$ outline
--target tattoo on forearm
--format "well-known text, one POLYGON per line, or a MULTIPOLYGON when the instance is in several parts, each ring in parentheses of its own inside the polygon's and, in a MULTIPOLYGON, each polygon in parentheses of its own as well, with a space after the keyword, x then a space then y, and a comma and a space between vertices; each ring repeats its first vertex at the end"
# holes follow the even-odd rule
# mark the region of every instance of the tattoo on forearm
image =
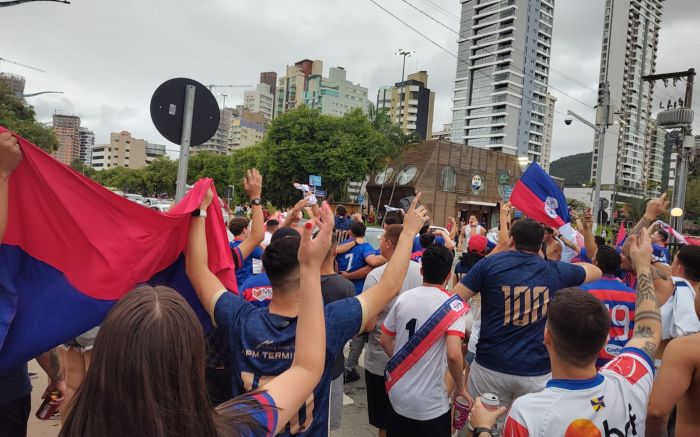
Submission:
POLYGON ((58 380, 63 379, 63 376, 58 356, 56 349, 54 349, 49 352, 50 364, 51 374, 50 376, 52 380, 58 380))
POLYGON ((653 280, 659 280, 657 279, 668 280, 669 276, 664 272, 654 267, 651 268, 652 276, 653 280))
POLYGON ((644 346, 641 348, 648 356, 653 358, 655 356, 657 349, 657 343, 654 341, 649 340, 645 342, 644 346))
POLYGON ((647 228, 652 224, 652 220, 649 219, 644 216, 643 216, 630 232, 630 235, 638 233, 642 228, 647 228))
POLYGON ((646 339, 641 349, 652 357, 655 355, 658 345, 656 338, 659 335, 661 320, 651 272, 644 272, 638 275, 637 282, 637 289, 634 338, 646 339), (648 307, 652 304, 651 308, 648 307))
MULTIPOLYGON (((645 320, 651 320, 659 322, 661 322, 661 318, 659 312, 657 311, 644 311, 636 314, 635 315, 635 324, 636 324, 645 320)), ((636 333, 636 328, 635 331, 636 333)))
POLYGON ((656 296, 652 278, 650 272, 644 272, 638 276, 637 281, 637 292, 636 303, 637 307, 645 301, 649 300, 653 300, 656 305, 656 296))
POLYGON ((649 338, 653 337, 654 334, 652 329, 647 326, 636 326, 634 330, 634 337, 643 338, 649 338))

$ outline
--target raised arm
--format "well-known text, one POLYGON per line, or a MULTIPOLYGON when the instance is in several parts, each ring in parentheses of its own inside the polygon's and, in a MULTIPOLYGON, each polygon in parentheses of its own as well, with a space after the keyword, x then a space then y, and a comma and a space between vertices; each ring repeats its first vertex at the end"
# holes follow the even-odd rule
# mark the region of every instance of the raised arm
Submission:
MULTIPOLYGON (((242 259, 248 258, 254 249, 260 245, 264 239, 264 218, 261 205, 251 204, 252 213, 251 226, 251 231, 247 238, 238 246, 242 259)), ((247 171, 247 175, 244 179, 244 188, 250 199, 260 199, 262 188, 262 177, 256 169, 252 169, 247 171)))
POLYGON ((455 218, 453 217, 448 217, 448 222, 452 224, 451 231, 450 229, 449 236, 450 240, 454 241, 455 237, 456 237, 459 230, 459 226, 455 218))
POLYGON ((433 232, 437 236, 441 236, 445 242, 444 246, 449 250, 454 250, 455 246, 453 239, 447 234, 441 230, 438 229, 433 232))
POLYGON ((500 207, 499 224, 499 239, 495 248, 488 254, 491 255, 508 250, 508 247, 510 235, 510 231, 512 208, 512 204, 509 202, 502 202, 500 207))
POLYGON ((589 209, 584 212, 583 231, 584 243, 586 250, 586 254, 589 260, 594 260, 596 256, 598 248, 594 237, 592 229, 593 219, 592 213, 590 209, 589 209))
POLYGON ((330 246, 334 220, 333 214, 328 204, 324 203, 321 213, 322 220, 313 220, 320 229, 314 240, 311 239, 313 224, 310 220, 305 224, 298 255, 300 266, 300 299, 295 341, 295 353, 291 367, 262 387, 274 400, 279 413, 277 428, 275 434, 283 430, 287 423, 298 414, 298 410, 302 406, 319 382, 323 372, 326 355, 326 333, 320 279, 320 269, 330 246))
POLYGON ((653 283, 651 270, 652 250, 651 241, 647 228, 642 228, 640 235, 631 235, 630 255, 637 275, 637 286, 635 316, 634 321, 635 325, 633 338, 628 341, 627 346, 642 349, 653 360, 661 338, 661 318, 653 283))
POLYGON ((9 132, 5 132, 0 135, 0 242, 2 241, 6 229, 8 216, 9 188, 9 177, 21 160, 21 153, 19 145, 16 138, 12 136, 9 132))
POLYGON ((645 209, 645 214, 630 232, 630 234, 638 234, 642 228, 648 228, 655 222, 657 218, 665 213, 668 208, 669 202, 666 198, 666 192, 658 198, 653 199, 648 202, 645 209))
POLYGON ((380 281, 373 287, 362 293, 358 298, 363 304, 366 320, 375 318, 379 313, 398 293, 407 273, 414 238, 428 218, 425 206, 416 207, 418 201, 421 197, 419 192, 414 199, 410 208, 404 218, 403 228, 396 249, 389 262, 380 281))
MULTIPOLYGON (((190 229, 189 233, 185 259, 186 263, 186 274, 192 284, 199 299, 202 305, 209 313, 213 315, 212 300, 217 293, 225 288, 219 279, 209 270, 208 263, 207 244, 205 226, 205 219, 200 216, 191 218, 190 229)), ((205 210, 211 205, 213 197, 212 191, 208 190, 198 209, 205 210)))

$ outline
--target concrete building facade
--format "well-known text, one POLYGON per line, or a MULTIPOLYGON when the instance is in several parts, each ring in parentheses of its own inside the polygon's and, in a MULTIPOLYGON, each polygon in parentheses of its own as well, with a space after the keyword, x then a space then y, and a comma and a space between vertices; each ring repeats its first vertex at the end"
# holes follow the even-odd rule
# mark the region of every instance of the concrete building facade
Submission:
POLYGON ((232 124, 235 109, 231 108, 225 108, 220 111, 220 120, 219 125, 214 135, 206 142, 200 145, 190 147, 193 154, 201 152, 209 152, 224 155, 228 155, 230 152, 229 139, 231 134, 232 124))
POLYGON ((25 88, 26 81, 24 77, 20 75, 7 72, 0 72, 0 83, 4 84, 18 99, 22 100, 25 88))
POLYGON ((461 0, 462 8, 458 56, 454 93, 452 141, 523 157, 527 156, 530 161, 541 162, 544 137, 554 6, 554 0, 461 0))
POLYGON ((149 164, 161 157, 167 156, 166 147, 165 145, 161 144, 147 143, 146 148, 146 163, 149 164))
POLYGON ((378 92, 377 99, 377 110, 387 109, 392 122, 401 126, 405 132, 416 132, 423 140, 432 138, 432 130, 435 94, 428 87, 428 72, 420 71, 409 75, 404 82, 398 82, 392 87, 381 87, 378 92))
POLYGON ((273 109, 272 113, 274 118, 276 100, 277 76, 277 72, 260 72, 260 84, 267 84, 273 97, 273 103, 272 107, 273 109))
POLYGON ((279 78, 276 91, 275 116, 279 115, 304 104, 304 100, 305 92, 308 88, 308 78, 313 75, 320 76, 323 71, 323 62, 319 60, 314 60, 304 59, 291 66, 287 66, 285 75, 279 78))
POLYGON ((91 153, 92 147, 95 143, 95 136, 94 132, 89 129, 85 127, 80 127, 79 130, 80 145, 79 154, 79 160, 83 163, 87 165, 91 165, 91 153))
POLYGON ((77 116, 54 114, 52 121, 52 128, 58 139, 59 144, 58 148, 52 155, 64 164, 69 165, 75 160, 80 159, 81 136, 80 135, 80 118, 77 116))
POLYGON ((134 138, 130 132, 125 131, 115 132, 110 134, 110 143, 106 144, 96 145, 92 147, 92 168, 98 171, 118 167, 137 168, 144 168, 147 164, 147 159, 146 150, 147 144, 146 140, 134 138))
POLYGON ((243 108, 237 108, 233 113, 231 132, 229 139, 229 147, 231 151, 237 150, 257 144, 263 140, 266 129, 266 125, 267 121, 263 114, 249 111, 243 108))
POLYGON ((270 86, 266 83, 257 84, 255 91, 244 91, 244 107, 249 111, 264 114, 266 121, 271 121, 274 115, 273 96, 270 86))
POLYGON ((359 108, 366 112, 368 107, 369 102, 367 98, 368 94, 368 89, 358 84, 355 84, 347 80, 347 73, 343 67, 331 67, 327 78, 317 74, 311 75, 308 79, 307 88, 304 93, 304 104, 310 108, 319 110, 323 114, 337 116, 341 116, 354 109, 359 108))
POLYGON ((555 107, 557 99, 552 94, 547 94, 547 97, 545 111, 545 117, 544 134, 542 140, 542 146, 541 165, 546 172, 549 173, 550 165, 551 161, 552 141, 554 121, 555 107))
POLYGON ((620 135, 606 135, 603 139, 601 155, 599 148, 599 137, 595 134, 591 178, 596 179, 598 175, 598 162, 602 159, 601 188, 612 187, 617 183, 621 195, 642 195, 647 187, 646 176, 655 174, 644 167, 655 160, 647 159, 647 155, 658 155, 658 151, 650 150, 658 143, 648 140, 655 130, 649 123, 652 109, 653 85, 642 80, 642 76, 655 73, 659 33, 662 15, 662 0, 606 0, 599 82, 609 81, 611 101, 624 122, 620 135))

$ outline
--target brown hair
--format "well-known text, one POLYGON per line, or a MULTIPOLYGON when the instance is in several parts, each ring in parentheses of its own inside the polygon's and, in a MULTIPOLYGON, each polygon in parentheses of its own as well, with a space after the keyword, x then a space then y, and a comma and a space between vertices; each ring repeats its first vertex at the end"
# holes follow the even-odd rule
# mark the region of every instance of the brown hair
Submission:
POLYGON ((230 220, 229 225, 229 230, 234 236, 238 236, 243 232, 245 228, 247 228, 250 222, 249 218, 241 217, 235 217, 230 220))
POLYGON ((384 231, 382 238, 390 242, 395 248, 398 243, 400 235, 403 229, 403 225, 398 224, 387 225, 384 231))
POLYGON ((251 416, 249 407, 233 408, 224 416, 213 412, 206 390, 204 371, 204 332, 194 312, 181 295, 165 286, 142 286, 130 292, 110 310, 96 338, 91 364, 85 379, 75 395, 60 433, 61 437, 80 437, 84 436, 119 437, 141 435, 152 437, 192 436, 196 437, 235 436, 250 430, 260 431, 260 427, 251 416))
POLYGON ((547 325, 551 334, 553 347, 562 360, 576 367, 585 367, 595 361, 598 354, 606 342, 611 324, 609 312, 601 302, 594 296, 576 287, 559 290, 551 301, 547 317, 547 325))

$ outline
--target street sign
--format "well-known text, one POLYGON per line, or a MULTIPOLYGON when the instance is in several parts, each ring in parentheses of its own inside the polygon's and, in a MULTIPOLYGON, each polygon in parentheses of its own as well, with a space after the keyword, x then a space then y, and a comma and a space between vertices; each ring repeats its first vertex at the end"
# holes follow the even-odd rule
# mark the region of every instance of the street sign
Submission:
POLYGON ((309 185, 312 186, 318 187, 322 186, 322 177, 317 175, 309 175, 309 185))
POLYGON ((150 107, 151 118, 157 130, 167 139, 175 144, 182 145, 183 122, 185 114, 185 101, 186 87, 190 85, 194 86, 194 104, 192 110, 191 135, 190 146, 202 145, 211 138, 217 130, 220 119, 220 112, 218 104, 214 96, 205 86, 194 80, 185 78, 177 78, 166 81, 158 87, 151 98, 150 107))
POLYGON ((327 193, 325 190, 322 190, 317 188, 315 189, 314 190, 314 195, 320 197, 326 197, 327 193))

